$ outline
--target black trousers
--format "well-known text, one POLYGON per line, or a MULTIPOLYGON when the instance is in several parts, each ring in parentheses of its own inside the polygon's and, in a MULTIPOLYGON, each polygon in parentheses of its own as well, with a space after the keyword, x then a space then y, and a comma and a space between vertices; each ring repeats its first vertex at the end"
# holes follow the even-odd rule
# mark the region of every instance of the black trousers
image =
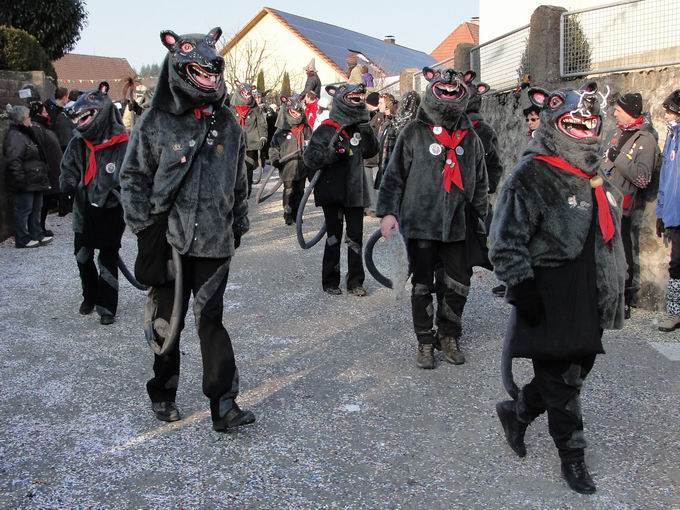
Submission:
MULTIPOLYGON (((211 259, 182 256, 183 276, 183 302, 181 329, 184 329, 184 319, 188 310, 189 296, 194 295, 193 309, 200 342, 203 368, 202 392, 210 399, 212 416, 214 420, 224 415, 230 408, 239 391, 239 378, 230 337, 223 324, 223 297, 228 279, 230 259, 211 259)), ((147 390, 152 402, 175 401, 180 371, 180 353, 178 341, 172 350, 164 356, 154 355, 154 377, 147 382, 147 390)), ((152 289, 147 306, 154 310, 152 318, 157 339, 161 345, 164 340, 162 333, 166 331, 170 320, 174 295, 174 282, 167 286, 152 289)))
POLYGON ((667 235, 670 239, 671 245, 671 253, 669 267, 669 277, 672 279, 680 279, 680 227, 666 228, 667 235))
POLYGON ((521 390, 517 404, 517 416, 522 423, 530 423, 541 414, 547 411, 549 431, 563 461, 570 461, 583 459, 586 442, 584 437, 580 398, 580 391, 584 381, 594 365, 596 355, 592 355, 581 359, 570 361, 553 361, 533 360, 534 378, 521 390))
POLYGON ((637 296, 640 286, 639 246, 641 211, 635 211, 629 216, 622 216, 621 225, 621 233, 626 261, 628 267, 625 285, 625 304, 635 306, 637 303, 637 296))
POLYGON ((254 169, 258 167, 260 163, 258 159, 258 150, 247 150, 246 153, 246 161, 245 159, 247 177, 248 189, 248 198, 250 197, 252 190, 254 169))
POLYGON ((449 243, 427 240, 409 239, 408 244, 409 259, 412 272, 412 290, 411 299, 414 328, 419 343, 427 344, 434 343, 434 326, 435 314, 432 293, 436 289, 437 299, 436 322, 440 336, 460 337, 462 333, 462 316, 469 291, 472 272, 467 263, 464 241, 449 243))
POLYGON ((289 219, 295 221, 305 188, 305 181, 302 179, 295 181, 284 181, 283 201, 284 219, 289 220, 289 219))
POLYGON ((364 213, 363 207, 352 207, 346 208, 336 205, 328 205, 322 207, 326 224, 327 234, 322 265, 322 285, 324 289, 340 287, 340 257, 343 226, 343 217, 347 224, 346 231, 346 242, 348 246, 347 254, 348 262, 348 271, 346 279, 346 288, 350 290, 363 285, 365 277, 362 258, 363 225, 364 213))
POLYGON ((83 298, 87 303, 94 304, 99 315, 108 315, 115 316, 117 311, 118 297, 118 248, 100 249, 98 257, 99 273, 94 261, 94 249, 83 245, 83 235, 75 232, 74 241, 74 251, 79 271, 81 281, 83 298))

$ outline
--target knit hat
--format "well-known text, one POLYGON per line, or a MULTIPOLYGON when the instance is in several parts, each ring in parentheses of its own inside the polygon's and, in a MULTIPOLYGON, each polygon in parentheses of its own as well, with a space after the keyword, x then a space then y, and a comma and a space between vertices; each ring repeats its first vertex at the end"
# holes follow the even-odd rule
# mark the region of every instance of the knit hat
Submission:
POLYGON ((677 89, 670 94, 664 101, 662 105, 664 109, 676 114, 680 114, 680 89, 677 89))
POLYGON ((365 99, 366 104, 376 107, 378 106, 379 102, 380 96, 378 92, 370 92, 366 97, 366 101, 365 99))
POLYGON ((642 115, 642 97, 640 93, 628 93, 619 97, 616 103, 619 106, 629 115, 634 118, 636 118, 642 115))
POLYGON ((15 124, 21 124, 24 120, 30 113, 28 108, 24 106, 13 106, 7 103, 6 107, 6 111, 11 122, 15 124))

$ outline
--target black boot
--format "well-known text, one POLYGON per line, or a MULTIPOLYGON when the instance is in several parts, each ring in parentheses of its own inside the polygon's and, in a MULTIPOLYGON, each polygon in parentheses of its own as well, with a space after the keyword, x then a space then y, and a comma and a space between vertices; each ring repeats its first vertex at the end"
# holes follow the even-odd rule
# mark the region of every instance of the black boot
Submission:
POLYGON ((524 437, 528 425, 519 421, 516 414, 515 406, 515 402, 511 400, 507 400, 496 403, 496 410, 504 431, 507 442, 514 452, 521 458, 525 456, 527 452, 524 437))
POLYGON ((88 315, 93 312, 95 305, 85 300, 84 299, 79 308, 79 313, 82 315, 88 315))
POLYGON ((596 487, 589 473, 584 460, 580 459, 581 460, 569 461, 563 461, 561 465, 562 474, 571 489, 582 494, 592 494, 596 491, 596 487))
POLYGON ((156 418, 162 421, 168 422, 172 422, 180 420, 181 418, 180 414, 175 402, 171 402, 152 402, 152 410, 156 418))
POLYGON ((234 401, 230 410, 223 416, 217 420, 213 420, 213 430, 220 432, 228 432, 253 423, 256 421, 255 415, 251 411, 245 410, 241 410, 237 404, 234 401))

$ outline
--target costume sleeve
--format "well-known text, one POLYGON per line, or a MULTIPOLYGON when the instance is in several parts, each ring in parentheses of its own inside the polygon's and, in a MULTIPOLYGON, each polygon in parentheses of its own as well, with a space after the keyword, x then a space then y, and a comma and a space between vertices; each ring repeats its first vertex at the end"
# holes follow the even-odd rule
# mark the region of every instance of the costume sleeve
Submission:
POLYGON ((358 125, 358 128, 361 134, 362 156, 365 160, 374 157, 378 153, 379 145, 375 132, 369 123, 363 123, 358 125))
POLYGON ((614 161, 614 165, 624 178, 640 189, 646 188, 651 181, 652 175, 657 157, 658 145, 652 135, 642 134, 636 141, 633 146, 632 153, 620 153, 614 161))
POLYGON ((262 110, 258 107, 257 120, 257 131, 259 138, 260 145, 260 149, 262 149, 266 143, 268 136, 268 129, 267 125, 266 116, 262 110))
POLYGON ((247 182, 245 161, 246 147, 245 134, 241 132, 239 151, 238 164, 234 190, 233 223, 233 230, 239 236, 247 232, 250 228, 248 214, 248 182, 247 182))
POLYGON ((306 167, 313 170, 316 170, 335 163, 339 157, 329 145, 335 131, 331 126, 323 125, 313 132, 308 146, 303 155, 303 161, 306 167))
POLYGON ((478 149, 477 154, 478 154, 475 169, 476 175, 475 188, 472 200, 472 205, 480 218, 483 219, 486 217, 488 208, 488 192, 489 188, 488 181, 488 175, 485 161, 483 144, 479 138, 477 138, 478 149))
MULTIPOLYGON (((158 167, 158 160, 144 129, 145 123, 132 131, 122 168, 120 173, 121 201, 123 206, 125 222, 135 234, 153 224, 153 220, 150 214, 152 205, 150 199, 152 194, 154 177, 158 167)), ((146 119, 142 119, 142 123, 149 118, 147 114, 146 119)))
POLYGON ((524 195, 509 182, 503 188, 495 204, 493 220, 491 226, 491 235, 492 243, 490 251, 490 258, 496 274, 501 281, 505 282, 508 287, 512 287, 523 281, 534 278, 531 256, 529 250, 529 243, 537 227, 538 221, 537 216, 530 214, 524 195))
POLYGON ((60 175, 59 179, 60 189, 61 193, 71 193, 76 189, 81 180, 82 174, 82 160, 83 158, 82 143, 79 139, 73 138, 68 145, 63 155, 60 165, 60 175))
MULTIPOLYGON (((657 218, 663 218, 664 200, 664 190, 666 186, 667 181, 669 177, 669 172, 667 168, 670 162, 666 158, 667 150, 664 150, 664 157, 663 162, 660 173, 660 179, 659 188, 657 192, 657 196, 656 215, 657 218)), ((672 141, 668 138, 666 144, 672 143, 672 141)))
POLYGON ((274 134, 271 141, 268 154, 270 162, 274 162, 280 160, 281 156, 280 151, 280 146, 282 131, 278 129, 274 134))
POLYGON ((400 210, 402 198, 409 173, 412 160, 412 149, 406 141, 406 137, 400 135, 398 138, 381 182, 380 188, 378 194, 378 201, 376 207, 376 216, 383 217, 387 215, 392 215, 398 218, 400 210))

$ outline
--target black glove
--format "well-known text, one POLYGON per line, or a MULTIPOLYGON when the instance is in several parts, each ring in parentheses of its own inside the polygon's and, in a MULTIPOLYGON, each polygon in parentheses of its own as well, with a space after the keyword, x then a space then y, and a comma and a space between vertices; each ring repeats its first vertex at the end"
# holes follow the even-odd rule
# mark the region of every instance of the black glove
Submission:
POLYGON ((234 246, 236 250, 240 247, 242 234, 241 230, 237 229, 233 229, 234 241, 234 246))
POLYGON ((276 159, 271 162, 271 164, 272 166, 278 169, 280 168, 280 160, 278 159, 276 159))
POLYGON ((530 279, 521 282, 514 286, 508 287, 506 294, 506 300, 511 304, 515 306, 518 314, 529 326, 535 326, 539 324, 545 315, 545 311, 541 299, 536 283, 534 279, 530 279))
POLYGON ((656 223, 656 233, 657 237, 662 238, 665 231, 665 226, 662 219, 661 218, 657 218, 656 223))
POLYGON ((608 149, 607 154, 607 159, 608 159, 612 162, 614 162, 618 156, 620 152, 619 148, 615 146, 613 146, 608 149))
POLYGON ((67 195, 74 196, 76 192, 76 187, 70 184, 65 183, 61 188, 61 193, 65 195, 67 195))

